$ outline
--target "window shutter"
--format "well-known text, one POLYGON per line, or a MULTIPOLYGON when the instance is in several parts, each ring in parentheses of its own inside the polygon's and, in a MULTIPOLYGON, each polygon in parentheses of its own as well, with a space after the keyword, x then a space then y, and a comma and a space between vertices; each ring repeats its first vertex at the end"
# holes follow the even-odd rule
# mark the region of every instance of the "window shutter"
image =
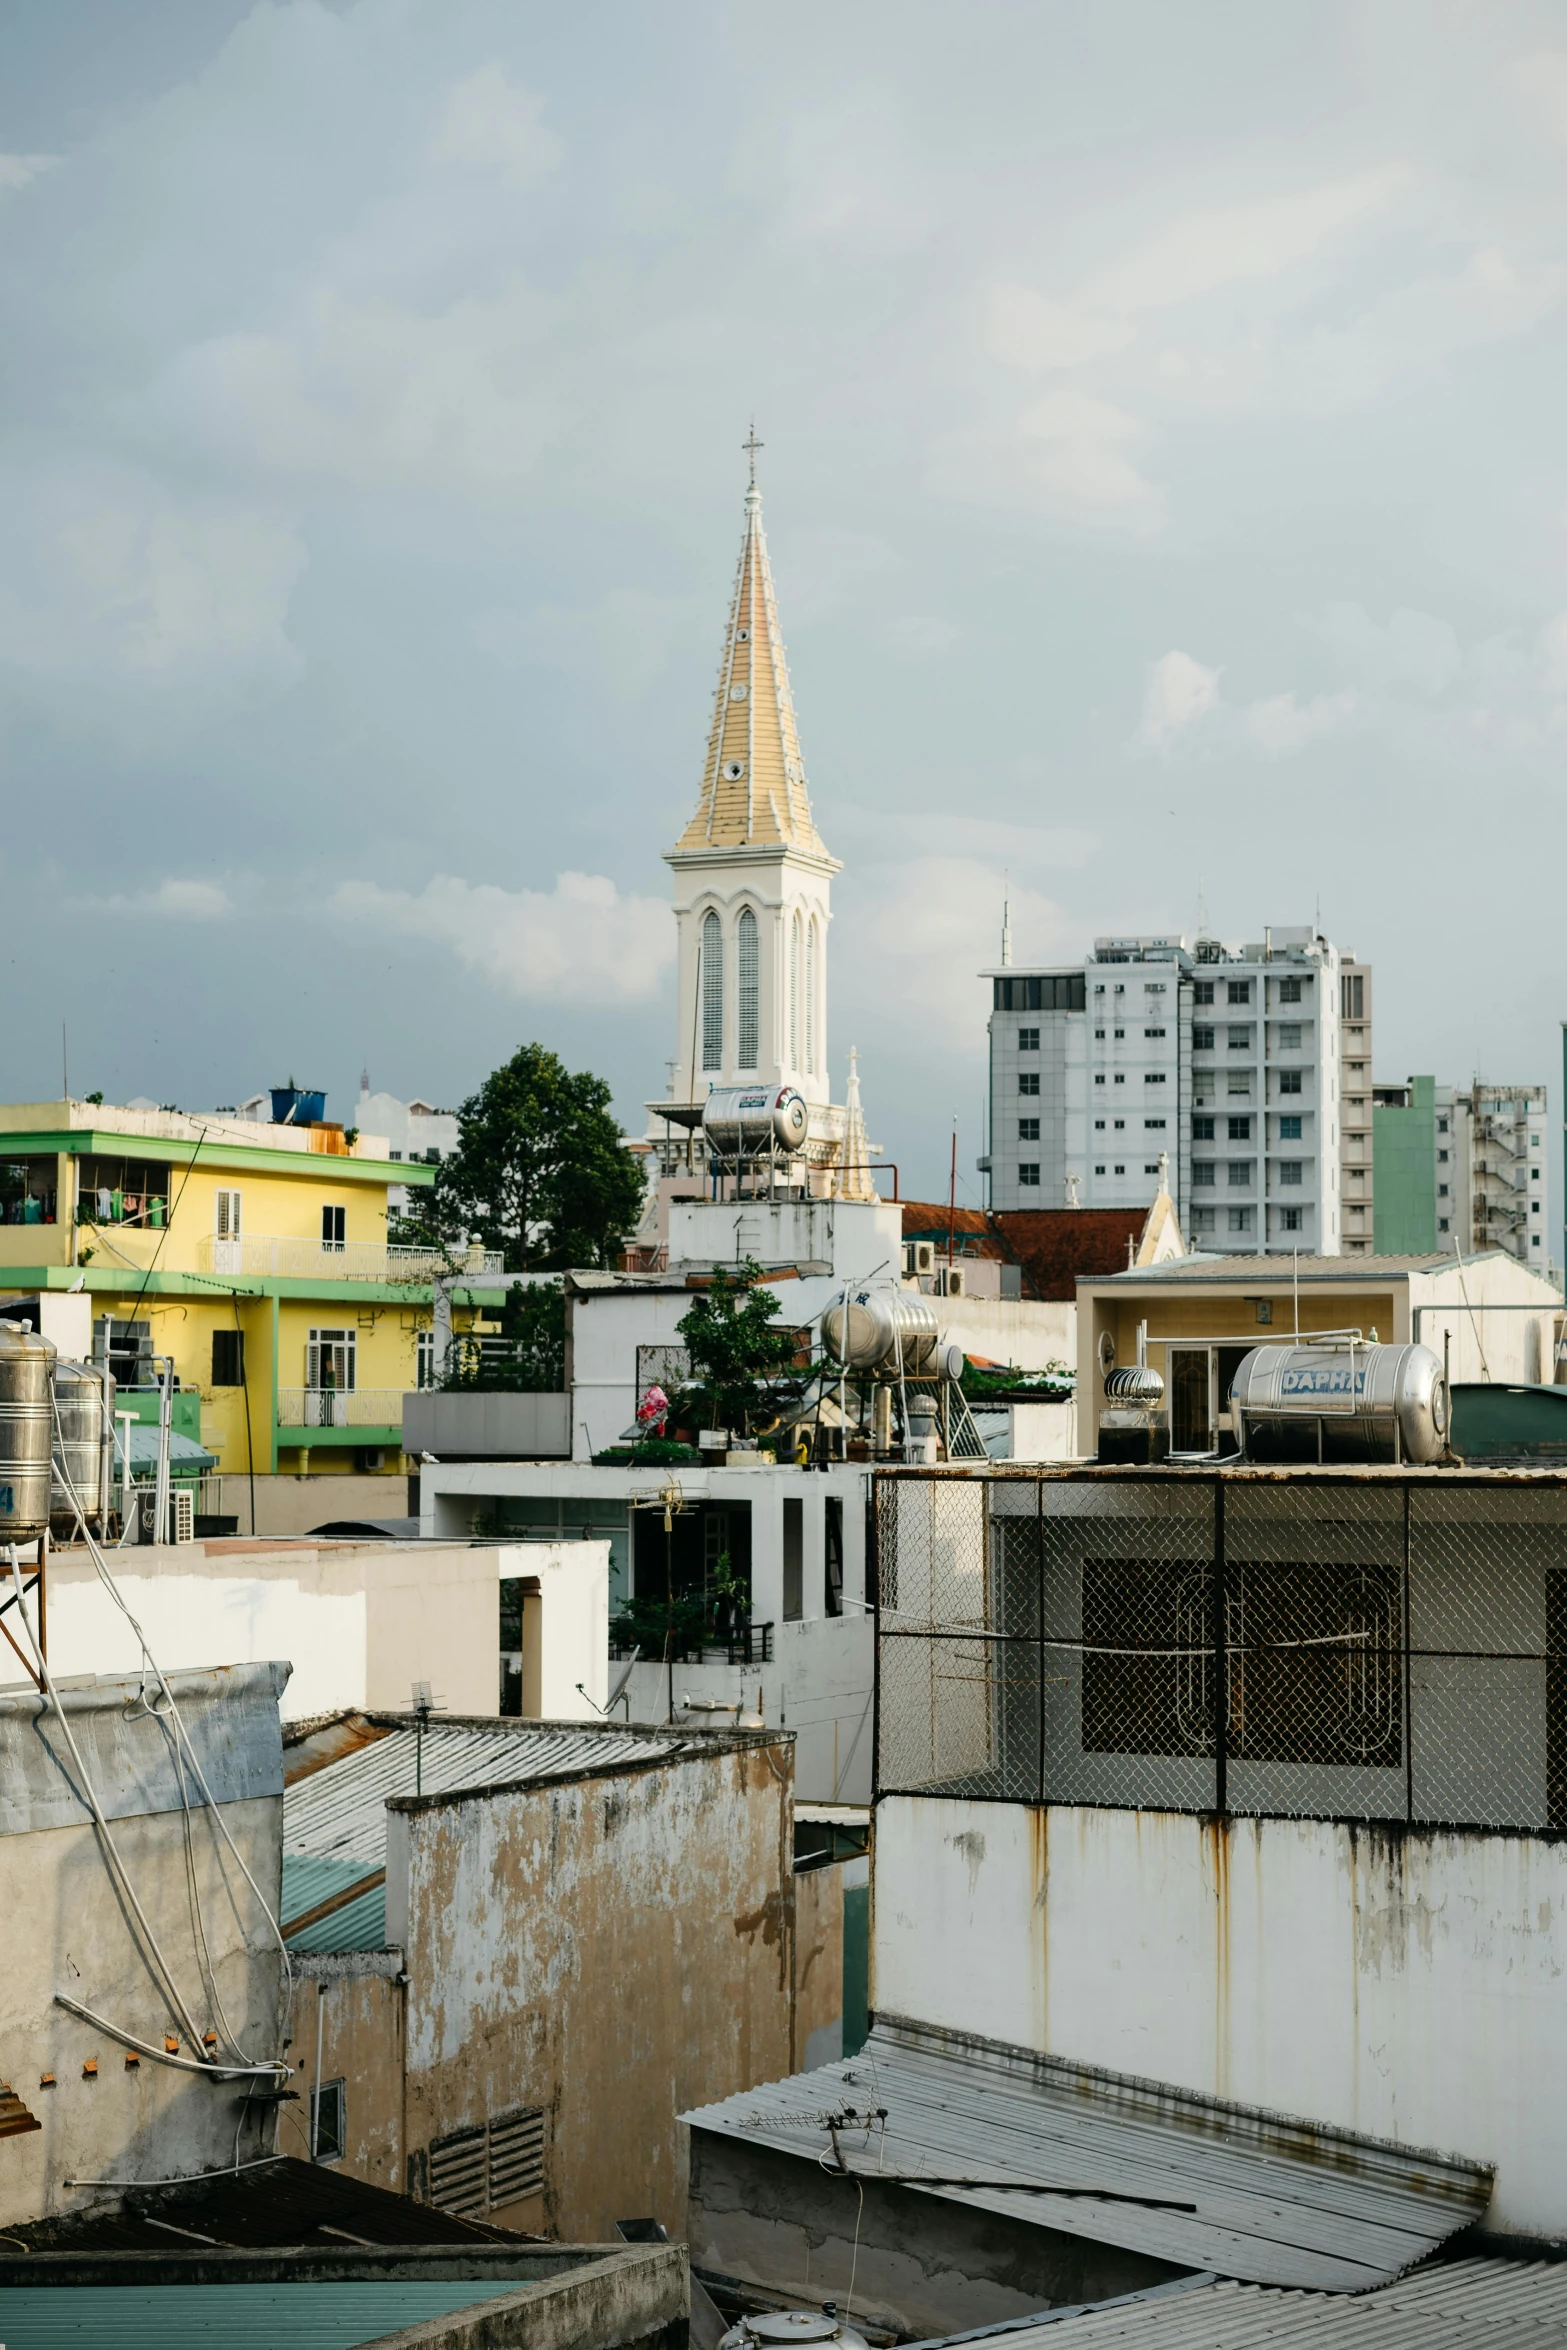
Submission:
POLYGON ((428 2159, 428 2196, 431 2204, 462 2218, 479 2218, 483 2213, 541 2193, 544 2186, 544 2114, 541 2108, 519 2109, 431 2142, 428 2159))

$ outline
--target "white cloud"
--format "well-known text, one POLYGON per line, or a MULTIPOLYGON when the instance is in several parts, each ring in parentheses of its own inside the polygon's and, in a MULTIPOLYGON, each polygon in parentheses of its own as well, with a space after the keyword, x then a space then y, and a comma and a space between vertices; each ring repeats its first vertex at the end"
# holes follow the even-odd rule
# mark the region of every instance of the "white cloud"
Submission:
POLYGON ((1272 756, 1285 756, 1303 749, 1308 743, 1341 727, 1357 709, 1357 697, 1352 691, 1318 696, 1303 704, 1293 691, 1245 704, 1239 714, 1246 735, 1257 747, 1272 756))
MULTIPOLYGON (((598 688, 618 696, 643 692, 667 667, 677 635, 697 616, 691 601, 618 587, 597 603, 575 608, 541 605, 524 610, 492 607, 476 614, 471 624, 474 640, 487 657, 503 670, 535 665, 590 676, 598 688)), ((717 629, 715 615, 707 609, 700 616, 712 634, 717 629)))
POLYGON ((223 920, 235 911, 233 900, 223 885, 196 878, 182 878, 167 876, 157 887, 132 895, 116 895, 82 902, 90 909, 134 917, 203 922, 223 920))
POLYGON ((492 61, 447 92, 429 149, 435 161, 491 174, 513 187, 526 188, 557 164, 563 151, 560 140, 545 127, 543 102, 534 93, 512 82, 501 63, 492 61))
POLYGON ((0 191, 19 189, 56 165, 60 158, 49 154, 0 153, 0 191))
POLYGON ((83 459, 0 472, 0 535, 10 554, 0 577, 0 664, 64 684, 86 682, 171 698, 233 698, 289 681, 300 664, 287 632, 289 599, 308 558, 289 518, 244 500, 167 486, 138 469, 83 459))
POLYGON ((1540 679, 1543 690, 1553 695, 1567 696, 1567 612, 1554 617, 1541 631, 1539 645, 1540 679))
POLYGON ((1195 210, 1177 216, 1088 280, 1078 299, 1085 308, 1127 318, 1184 304, 1236 283, 1273 279, 1315 257, 1328 244, 1388 208, 1409 186, 1408 174, 1399 168, 1382 168, 1288 193, 1195 210))
POLYGON ((418 895, 358 880, 342 883, 333 896, 333 908, 348 919, 448 948, 466 969, 517 998, 600 1005, 628 1003, 654 996, 673 960, 675 936, 668 905, 662 901, 619 893, 608 877, 569 871, 560 874, 552 891, 510 890, 437 874, 418 895))
POLYGON ((950 651, 958 641, 961 633, 952 622, 937 615, 907 614, 888 618, 883 626, 883 634, 889 646, 896 652, 920 659, 938 656, 950 651))
POLYGON ((1150 666, 1146 682, 1139 740, 1146 747, 1162 753, 1168 753, 1176 741, 1220 704, 1219 670, 1207 668, 1186 653, 1175 648, 1150 666))

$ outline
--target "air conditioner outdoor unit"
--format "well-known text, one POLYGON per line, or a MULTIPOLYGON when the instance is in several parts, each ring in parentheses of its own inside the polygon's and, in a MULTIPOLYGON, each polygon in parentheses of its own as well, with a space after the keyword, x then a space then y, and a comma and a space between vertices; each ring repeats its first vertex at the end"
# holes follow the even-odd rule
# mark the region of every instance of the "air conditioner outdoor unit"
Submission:
POLYGON ((950 1297, 960 1297, 965 1295, 965 1270, 961 1265, 949 1264, 942 1268, 941 1281, 941 1294, 950 1297))
POLYGON ((906 1251, 908 1272, 915 1277, 930 1276, 935 1272, 935 1244, 930 1241, 917 1241, 910 1243, 906 1251))

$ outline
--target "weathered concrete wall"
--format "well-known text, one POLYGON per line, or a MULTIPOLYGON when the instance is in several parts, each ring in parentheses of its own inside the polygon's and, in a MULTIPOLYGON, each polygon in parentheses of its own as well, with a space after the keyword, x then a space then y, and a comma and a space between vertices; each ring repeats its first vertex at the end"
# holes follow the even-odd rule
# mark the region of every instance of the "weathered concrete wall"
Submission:
POLYGON ((961 1346, 967 1354, 1024 1370, 1041 1370, 1056 1362, 1072 1364, 1077 1352, 1077 1307, 1073 1302, 967 1297, 952 1298, 932 1297, 929 1301, 936 1314, 943 1339, 961 1346))
POLYGON ((407 2191, 403 2135, 403 2049, 405 2017, 401 1951, 295 1954, 290 2008, 288 2061, 295 2067, 299 2103, 284 2107, 277 2150, 310 2158, 309 2097, 316 2081, 318 2036, 321 2081, 345 2081, 345 2151, 340 2167, 344 2172, 396 2193, 407 2191))
MULTIPOLYGON (((272 1548, 238 1537, 192 1545, 135 1549, 116 1555, 115 1576, 165 1668, 198 1668, 219 1660, 287 1658, 294 1668, 283 1701, 285 1718, 298 1720, 348 1707, 406 1708, 414 1680, 429 1680, 453 1712, 494 1713, 499 1705, 499 1558, 494 1546, 382 1543, 313 1545, 290 1542, 272 1548)), ((133 1631, 105 1591, 84 1549, 53 1553, 49 1577, 49 1642, 56 1675, 132 1672, 140 1659, 133 1631)))
POLYGON ((1494 2162, 1498 2180, 1488 2224, 1527 2234, 1567 2236, 1567 2022, 1567 1845, 1526 1836, 1422 1831, 1395 1833, 1314 1821, 1212 1821, 1180 1814, 891 1797, 877 1805, 872 1997, 875 2008, 1382 2136, 1494 2162))
MULTIPOLYGON (((521 2105, 544 2108, 547 2185, 538 2223, 564 2238, 606 2240, 618 2219, 651 2214, 682 2235, 685 2215, 685 2137, 677 2113, 795 2068, 791 2030, 795 1927, 790 1744, 781 1740, 544 1787, 398 1801, 388 1807, 388 1938, 407 1952, 408 2150, 521 2105)), ((529 2225, 529 2216, 500 2213, 503 2223, 529 2225)))
POLYGON ((840 2059, 843 2051, 843 1863, 798 1870, 795 1875, 795 2014, 794 2037, 798 2063, 806 2070, 840 2059))
MULTIPOLYGON (((243 2085, 205 2078, 144 2055, 133 2065, 119 2040, 56 2004, 60 1992, 160 2051, 170 2033, 189 2059, 191 2034, 173 2012, 140 1931, 112 1879, 56 1718, 36 1693, 0 1693, 0 1915, 6 1922, 0 1984, 0 2071, 41 2126, 5 2139, 0 2167, 0 2225, 90 2201, 71 2181, 157 2178, 232 2163, 243 2085)), ((278 1954, 271 1928, 206 1807, 193 1800, 187 1877, 186 1825, 165 1727, 140 1705, 140 1683, 119 1681, 61 1692, 86 1769, 106 1813, 129 1880, 198 2029, 224 2031, 219 2001, 247 2058, 276 2058, 282 2033, 278 1954), (192 1879, 218 1997, 207 1989, 192 1902, 192 1879)), ((274 1912, 281 1893, 281 1747, 277 1702, 286 1668, 265 1664, 211 1674, 170 1676, 196 1751, 233 1840, 274 1912)), ((242 2159, 271 2142, 270 2108, 260 2107, 240 2135, 242 2159)))
POLYGON ((853 2275, 852 2321, 907 2335, 935 2336, 1019 2317, 1042 2307, 1102 2299, 1165 2281, 1179 2272, 1158 2261, 866 2178, 861 2203, 860 2182, 769 2149, 698 2129, 691 2131, 689 2245, 693 2264, 814 2302, 834 2298, 845 2315, 853 2275))

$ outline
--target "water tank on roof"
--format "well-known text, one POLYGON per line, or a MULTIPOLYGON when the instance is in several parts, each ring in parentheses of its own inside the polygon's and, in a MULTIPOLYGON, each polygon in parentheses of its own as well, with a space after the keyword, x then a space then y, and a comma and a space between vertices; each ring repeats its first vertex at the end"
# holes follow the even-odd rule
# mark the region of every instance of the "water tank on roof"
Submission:
POLYGON ((791 2344, 813 2347, 835 2345, 838 2350, 868 2350, 864 2337, 839 2317, 835 2304, 828 2303, 818 2312, 802 2309, 779 2310, 744 2316, 722 2336, 717 2350, 785 2350, 791 2344))
POLYGON ((807 1105, 797 1090, 788 1086, 755 1085, 713 1089, 703 1107, 702 1129, 709 1148, 715 1157, 730 1160, 765 1156, 776 1150, 792 1154, 804 1149, 810 1120, 807 1105))
POLYGON ((110 1499, 104 1482, 112 1476, 110 1446, 105 1435, 112 1436, 116 1381, 102 1366, 61 1360, 54 1367, 54 1435, 50 1525, 56 1534, 69 1539, 78 1532, 77 1504, 90 1524, 99 1524, 110 1499))
POLYGON ((939 1327, 934 1307, 922 1296, 902 1290, 866 1287, 844 1293, 823 1315, 820 1327, 826 1352, 850 1371, 866 1372, 899 1367, 907 1374, 928 1375, 943 1369, 939 1327))
POLYGON ((1253 1350, 1240 1362, 1230 1394, 1246 1458, 1265 1461, 1435 1462, 1446 1454, 1449 1431, 1448 1397, 1440 1359, 1424 1346, 1364 1344, 1333 1340, 1313 1345, 1266 1345, 1253 1350))
POLYGON ((299 1089, 291 1084, 282 1088, 271 1088, 272 1122, 304 1127, 323 1122, 326 1097, 325 1091, 299 1089))
POLYGON ((20 1324, 0 1320, 0 1546, 31 1541, 46 1531, 50 1521, 52 1434, 52 1387, 57 1351, 51 1342, 20 1324))

